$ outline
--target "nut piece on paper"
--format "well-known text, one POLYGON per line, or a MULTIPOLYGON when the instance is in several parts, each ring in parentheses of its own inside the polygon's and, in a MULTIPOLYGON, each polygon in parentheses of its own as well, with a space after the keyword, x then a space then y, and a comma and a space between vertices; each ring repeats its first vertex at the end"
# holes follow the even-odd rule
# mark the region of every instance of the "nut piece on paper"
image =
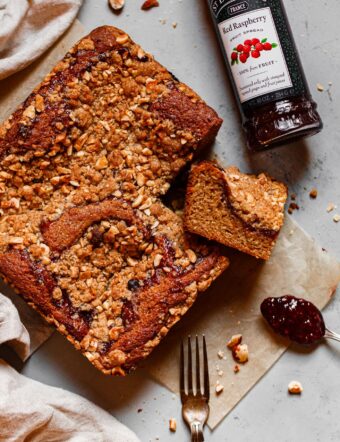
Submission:
POLYGON ((125 4, 125 0, 108 0, 109 2, 109 4, 113 10, 117 11, 121 10, 124 6, 125 4))
POLYGON ((227 344, 227 346, 229 349, 233 349, 236 346, 240 344, 241 344, 242 340, 242 335, 240 334, 236 334, 231 337, 227 344))
POLYGON ((247 344, 241 344, 236 346, 235 346, 232 351, 233 356, 236 362, 244 364, 244 363, 248 362, 249 357, 249 353, 247 344))
POLYGON ((297 381, 291 381, 288 386, 288 390, 290 394, 300 394, 303 392, 303 388, 301 383, 297 381))

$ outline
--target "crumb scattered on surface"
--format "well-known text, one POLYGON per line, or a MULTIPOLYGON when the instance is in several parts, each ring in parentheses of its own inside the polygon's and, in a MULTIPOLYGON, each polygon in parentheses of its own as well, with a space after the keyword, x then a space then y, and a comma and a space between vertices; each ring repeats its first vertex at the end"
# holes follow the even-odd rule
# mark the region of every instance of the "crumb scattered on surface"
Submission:
POLYGON ((125 0, 109 0, 109 4, 113 10, 117 11, 121 10, 124 6, 125 4, 125 0))
POLYGON ((340 215, 339 214, 335 214, 333 218, 333 221, 336 223, 340 222, 340 215))
POLYGON ((156 0, 146 0, 143 4, 141 8, 142 10, 146 10, 150 9, 154 7, 158 7, 159 6, 159 2, 156 0))
POLYGON ((224 373, 223 370, 219 370, 218 373, 219 376, 222 377, 224 373))
POLYGON ((217 354, 217 355, 219 359, 223 359, 224 355, 224 352, 220 350, 219 350, 217 354))
POLYGON ((242 340, 242 335, 240 334, 235 334, 237 335, 233 335, 227 343, 227 347, 230 349, 232 349, 236 346, 240 344, 241 344, 242 340))
POLYGON ((314 188, 310 191, 309 196, 310 194, 310 198, 315 199, 317 198, 318 194, 318 190, 315 188, 314 188))
POLYGON ((172 25, 173 28, 176 29, 178 25, 178 23, 177 22, 173 22, 172 25))
POLYGON ((221 394, 223 392, 224 388, 225 387, 221 384, 220 383, 218 380, 215 387, 215 391, 217 395, 221 394))
POLYGON ((177 428, 177 423, 175 418, 171 418, 169 421, 169 428, 171 432, 176 432, 177 428))
POLYGON ((136 411, 139 413, 140 413, 144 410, 141 408, 140 408, 136 411))
POLYGON ((296 200, 297 196, 295 193, 292 193, 291 196, 291 200, 294 201, 296 200))
POLYGON ((238 366, 237 363, 234 367, 234 369, 233 369, 235 374, 239 372, 240 370, 239 364, 238 366))
POLYGON ((291 214, 296 210, 299 210, 300 208, 298 204, 294 202, 290 203, 288 210, 288 213, 291 214))
POLYGON ((317 89, 319 92, 323 92, 324 91, 324 87, 321 83, 317 83, 317 89))
POLYGON ((288 386, 288 390, 290 394, 301 394, 303 392, 303 388, 301 383, 297 381, 291 381, 288 386))

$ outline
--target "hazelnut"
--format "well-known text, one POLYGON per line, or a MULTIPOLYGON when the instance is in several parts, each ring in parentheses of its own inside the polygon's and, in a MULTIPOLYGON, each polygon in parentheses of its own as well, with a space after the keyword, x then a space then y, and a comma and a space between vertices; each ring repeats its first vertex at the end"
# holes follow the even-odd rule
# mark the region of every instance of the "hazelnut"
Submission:
POLYGON ((176 419, 172 418, 169 421, 169 428, 171 432, 176 432, 177 426, 177 424, 176 419))
POLYGON ((247 362, 249 357, 248 346, 245 344, 240 344, 238 345, 237 345, 233 348, 232 353, 235 360, 239 363, 245 363, 247 362))
POLYGON ((240 344, 241 344, 242 340, 242 335, 240 334, 235 334, 237 335, 233 335, 229 341, 228 340, 227 346, 229 349, 233 349, 236 346, 240 344))
POLYGON ((291 381, 288 386, 288 390, 290 394, 301 394, 303 392, 303 388, 300 382, 296 381, 291 381))

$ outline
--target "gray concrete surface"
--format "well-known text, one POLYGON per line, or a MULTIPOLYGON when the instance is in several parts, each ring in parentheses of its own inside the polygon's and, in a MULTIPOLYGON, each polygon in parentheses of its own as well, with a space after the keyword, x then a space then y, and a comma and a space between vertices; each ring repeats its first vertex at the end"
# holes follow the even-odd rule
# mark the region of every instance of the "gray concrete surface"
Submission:
MULTIPOLYGON (((340 48, 339 32, 340 4, 338 0, 311 1, 305 0, 286 0, 285 2, 310 86, 325 124, 323 133, 311 139, 270 152, 251 156, 247 153, 240 128, 239 119, 204 0, 160 0, 161 6, 147 12, 140 11, 141 0, 126 0, 127 6, 122 14, 116 15, 109 10, 106 0, 85 0, 79 16, 87 31, 102 24, 111 24, 124 29, 179 77, 202 95, 224 118, 224 123, 215 146, 215 152, 226 162, 238 165, 245 171, 265 170, 289 183, 291 192, 297 193, 300 210, 293 216, 318 242, 340 259, 340 224, 335 224, 326 209, 329 202, 340 205, 339 171, 340 167, 340 48), (316 186, 320 194, 315 202, 309 199, 309 190, 316 186), (329 93, 316 91, 316 83, 322 83, 327 90, 329 82, 333 82, 329 93), (179 23, 175 30, 172 26, 173 22, 179 23), (166 24, 161 24, 160 19, 166 19, 166 24)), ((320 345, 312 351, 303 351, 295 347, 291 348, 274 367, 242 401, 214 432, 206 431, 206 440, 216 442, 229 441, 254 442, 340 441, 340 375, 340 344, 320 345), (298 378, 306 389, 301 397, 289 397, 286 391, 288 382, 298 378)), ((186 441, 190 438, 181 419, 179 399, 147 377, 142 370, 125 379, 111 379, 100 374, 61 337, 55 334, 24 366, 22 373, 35 379, 79 393, 105 408, 136 432, 142 441, 186 441), (171 416, 177 418, 178 430, 176 434, 169 434, 168 420, 171 416)), ((340 332, 340 296, 326 309, 325 316, 330 327, 340 332)))

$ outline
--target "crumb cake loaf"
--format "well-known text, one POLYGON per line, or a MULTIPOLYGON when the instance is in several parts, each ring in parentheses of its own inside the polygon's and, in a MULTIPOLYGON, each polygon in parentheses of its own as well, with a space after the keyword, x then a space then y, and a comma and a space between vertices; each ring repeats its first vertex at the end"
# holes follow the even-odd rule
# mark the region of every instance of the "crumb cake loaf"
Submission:
POLYGON ((197 165, 193 165, 190 172, 186 196, 185 213, 185 227, 189 231, 262 259, 268 260, 276 241, 284 220, 284 207, 287 197, 287 187, 263 173, 257 176, 243 174, 235 167, 222 168, 211 162, 205 161, 197 165))
POLYGON ((198 292, 204 290, 228 265, 228 260, 218 250, 184 233, 182 219, 161 203, 160 196, 166 193, 172 180, 198 149, 207 145, 213 140, 221 124, 220 117, 189 88, 178 80, 120 30, 106 26, 94 30, 74 46, 18 109, 0 127, 0 178, 1 200, 0 235, 0 274, 24 299, 71 341, 97 368, 107 374, 125 375, 142 359, 146 357, 194 302, 198 292))

